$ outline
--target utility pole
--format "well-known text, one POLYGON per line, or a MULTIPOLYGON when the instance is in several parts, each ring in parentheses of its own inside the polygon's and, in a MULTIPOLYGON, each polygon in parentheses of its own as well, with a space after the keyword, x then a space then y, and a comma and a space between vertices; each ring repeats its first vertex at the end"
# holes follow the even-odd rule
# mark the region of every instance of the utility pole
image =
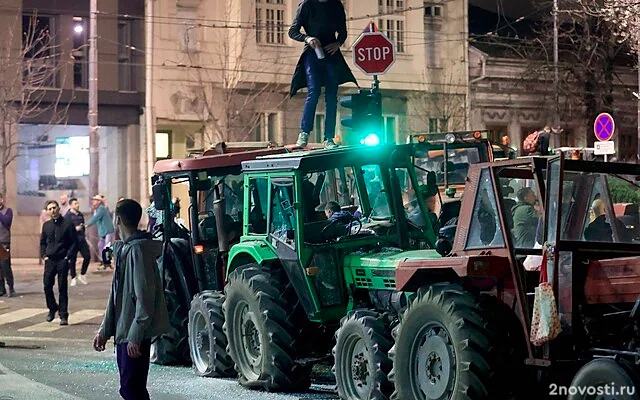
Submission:
POLYGON ((99 145, 98 122, 98 72, 97 31, 97 0, 90 0, 90 13, 89 64, 89 77, 88 81, 89 91, 89 98, 88 119, 90 132, 89 133, 90 169, 89 176, 89 185, 91 197, 99 193, 99 145))
MULTIPOLYGON (((553 20, 554 48, 553 52, 554 58, 554 124, 552 131, 557 129, 560 132, 559 109, 559 90, 558 53, 558 0, 554 0, 553 5, 553 20)), ((560 140, 559 133, 554 133, 553 148, 560 148, 560 140)))

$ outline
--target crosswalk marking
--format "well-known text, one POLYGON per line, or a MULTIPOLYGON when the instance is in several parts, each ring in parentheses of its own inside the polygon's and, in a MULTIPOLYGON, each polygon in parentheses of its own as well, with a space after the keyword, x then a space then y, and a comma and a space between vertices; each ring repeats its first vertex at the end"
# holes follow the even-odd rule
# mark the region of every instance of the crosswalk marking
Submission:
MULTIPOLYGON (((102 316, 105 310, 86 309, 70 314, 69 319, 69 325, 74 325, 102 316)), ((57 319, 51 322, 43 322, 23 328, 19 329, 18 328, 18 332, 52 332, 62 328, 57 322, 60 321, 57 319)))
POLYGON ((46 309, 28 308, 24 308, 4 314, 0 314, 0 325, 8 324, 33 317, 37 315, 46 313, 49 311, 46 309))

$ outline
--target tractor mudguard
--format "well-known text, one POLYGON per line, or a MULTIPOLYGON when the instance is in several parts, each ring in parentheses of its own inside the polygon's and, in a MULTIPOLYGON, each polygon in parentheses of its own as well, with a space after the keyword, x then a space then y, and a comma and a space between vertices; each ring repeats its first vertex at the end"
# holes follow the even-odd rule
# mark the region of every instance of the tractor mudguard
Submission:
POLYGON ((225 279, 236 269, 241 266, 252 263, 261 264, 270 261, 277 261, 278 257, 275 251, 263 241, 256 240, 238 243, 232 247, 229 256, 228 268, 225 279))

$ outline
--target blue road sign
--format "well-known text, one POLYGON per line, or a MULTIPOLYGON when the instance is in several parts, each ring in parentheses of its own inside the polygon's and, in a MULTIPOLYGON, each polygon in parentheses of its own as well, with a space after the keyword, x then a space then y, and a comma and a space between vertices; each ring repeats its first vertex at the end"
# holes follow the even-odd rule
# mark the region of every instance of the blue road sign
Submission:
POLYGON ((599 141, 609 141, 612 137, 615 131, 615 122, 613 118, 610 114, 606 113, 600 113, 596 118, 594 122, 594 133, 596 137, 599 141))

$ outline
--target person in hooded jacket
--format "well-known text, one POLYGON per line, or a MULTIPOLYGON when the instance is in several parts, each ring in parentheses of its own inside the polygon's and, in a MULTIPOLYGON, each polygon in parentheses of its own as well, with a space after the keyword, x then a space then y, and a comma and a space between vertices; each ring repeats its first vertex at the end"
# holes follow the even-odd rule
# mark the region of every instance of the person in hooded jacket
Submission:
POLYGON ((290 97, 294 96, 299 89, 307 87, 308 91, 301 120, 301 130, 296 145, 302 147, 307 146, 309 137, 314 125, 317 104, 321 93, 321 87, 325 87, 325 121, 324 144, 325 148, 334 148, 338 145, 334 142, 336 122, 338 86, 350 81, 357 85, 357 81, 346 62, 340 50, 347 38, 346 16, 343 4, 340 0, 302 0, 299 4, 294 20, 288 32, 290 38, 296 41, 305 43, 304 49, 295 69, 290 88, 290 97), (305 34, 301 33, 303 27, 305 34))
POLYGON ((149 394, 146 388, 149 368, 150 350, 152 339, 168 332, 170 327, 161 278, 156 263, 157 258, 162 254, 162 243, 155 240, 149 232, 138 230, 143 208, 134 200, 126 199, 118 202, 115 209, 116 225, 122 239, 113 243, 113 252, 116 265, 110 294, 103 320, 98 332, 94 338, 93 346, 96 351, 104 351, 107 340, 114 336, 116 349, 117 363, 120 375, 120 395, 126 400, 140 400, 149 399, 149 394))

